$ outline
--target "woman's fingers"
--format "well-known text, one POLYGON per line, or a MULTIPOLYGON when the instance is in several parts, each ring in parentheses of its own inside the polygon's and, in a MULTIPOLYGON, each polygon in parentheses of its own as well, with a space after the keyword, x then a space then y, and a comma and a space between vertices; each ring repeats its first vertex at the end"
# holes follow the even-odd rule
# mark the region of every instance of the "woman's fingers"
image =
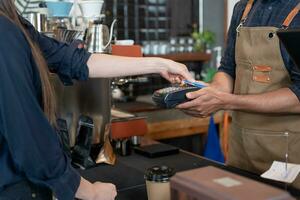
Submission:
POLYGON ((179 68, 180 70, 180 74, 184 80, 185 79, 191 81, 195 81, 195 80, 192 75, 188 70, 186 66, 182 64, 178 63, 176 64, 180 64, 179 68))
POLYGON ((165 72, 169 74, 169 76, 174 75, 178 77, 178 78, 182 80, 185 79, 190 81, 194 81, 194 79, 191 74, 188 70, 186 66, 184 64, 172 61, 173 60, 164 59, 165 64, 166 68, 165 67, 165 72))

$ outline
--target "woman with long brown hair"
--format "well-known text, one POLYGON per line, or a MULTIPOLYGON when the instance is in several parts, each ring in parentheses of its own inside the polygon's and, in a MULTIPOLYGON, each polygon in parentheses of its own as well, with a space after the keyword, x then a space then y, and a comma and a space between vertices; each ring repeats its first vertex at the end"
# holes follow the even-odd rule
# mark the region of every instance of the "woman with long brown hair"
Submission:
POLYGON ((56 133, 52 126, 55 122, 55 107, 54 92, 49 79, 49 70, 56 73, 64 83, 72 83, 72 79, 81 80, 97 77, 108 77, 154 73, 159 73, 165 78, 171 81, 178 77, 188 79, 192 79, 184 65, 169 60, 157 58, 130 58, 98 54, 90 54, 83 49, 79 49, 47 37, 37 32, 28 22, 18 15, 12 0, 0 0, 0 105, 0 200, 15 199, 52 199, 52 194, 61 200, 66 200, 75 198, 90 200, 113 200, 116 195, 115 185, 98 182, 93 184, 82 178, 72 167, 68 158, 63 151, 56 133))

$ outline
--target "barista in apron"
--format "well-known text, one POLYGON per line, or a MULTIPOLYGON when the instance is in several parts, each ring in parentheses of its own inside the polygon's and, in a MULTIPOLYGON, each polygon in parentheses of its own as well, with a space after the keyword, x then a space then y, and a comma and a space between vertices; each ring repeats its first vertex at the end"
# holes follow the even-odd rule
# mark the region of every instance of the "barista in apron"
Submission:
MULTIPOLYGON (((292 82, 281 54, 280 42, 276 34, 278 28, 269 26, 261 27, 245 27, 244 24, 254 4, 254 0, 249 0, 246 6, 243 13, 240 24, 237 29, 235 48, 235 68, 234 95, 230 94, 232 90, 233 78, 226 82, 224 75, 216 78, 210 87, 188 94, 188 98, 196 100, 177 106, 188 114, 201 117, 206 116, 217 110, 224 109, 234 109, 233 114, 233 121, 229 141, 229 150, 228 165, 234 166, 240 168, 260 174, 268 169, 274 160, 279 161, 300 164, 300 114, 286 114, 279 113, 267 114, 263 113, 259 110, 255 109, 251 112, 244 108, 236 108, 236 105, 227 106, 234 98, 235 102, 244 95, 247 99, 249 95, 263 95, 284 88, 289 88, 292 82), (235 97, 222 101, 221 99, 231 95, 235 97)), ((300 8, 300 3, 289 12, 282 25, 282 28, 288 28, 298 13, 300 8)), ((300 177, 294 183, 295 187, 300 188, 300 177)), ((271 1, 261 1, 260 4, 266 4, 271 1)), ((256 99, 252 98, 252 103, 255 99, 255 105, 259 104, 256 99)), ((296 100, 297 107, 300 103, 296 100)), ((233 63, 225 63, 230 66, 233 63)))
MULTIPOLYGON (((278 115, 270 114, 258 114, 238 111, 234 111, 232 127, 229 140, 230 142, 228 164, 234 166, 250 171, 261 173, 267 170, 273 161, 280 161, 300 164, 300 115, 294 115, 282 114, 278 115)), ((255 0, 249 0, 243 15, 240 25, 237 30, 236 47, 236 78, 235 82, 234 93, 239 95, 264 93, 273 91, 281 88, 288 87, 291 83, 290 77, 288 73, 281 55, 279 38, 275 35, 279 28, 273 27, 242 27, 245 22, 255 0)), ((300 9, 300 3, 290 13, 285 20, 282 26, 284 28, 288 28, 290 24, 300 9)), ((300 177, 295 182, 295 186, 300 187, 300 177)))

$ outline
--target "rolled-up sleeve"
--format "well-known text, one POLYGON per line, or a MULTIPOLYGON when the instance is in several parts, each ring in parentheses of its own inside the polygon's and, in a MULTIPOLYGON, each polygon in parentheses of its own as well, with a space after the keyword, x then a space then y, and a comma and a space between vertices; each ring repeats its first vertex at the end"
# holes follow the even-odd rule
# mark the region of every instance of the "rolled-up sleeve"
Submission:
MULTIPOLYGON (((293 59, 292 58, 287 51, 283 44, 281 44, 281 51, 284 61, 285 64, 289 73, 290 77, 292 83, 290 87, 289 87, 292 92, 298 97, 298 98, 300 102, 300 66, 297 66, 293 59)), ((299 29, 300 27, 300 14, 298 14, 293 21, 291 25, 291 28, 294 29, 299 29)))
POLYGON ((50 71, 56 73, 60 78, 62 82, 66 85, 72 85, 73 82, 72 79, 81 80, 87 80, 89 76, 89 72, 87 62, 91 54, 84 49, 77 48, 77 46, 73 44, 69 44, 57 41, 56 39, 50 38, 42 34, 35 30, 33 26, 28 22, 21 17, 22 21, 29 31, 34 40, 36 41, 40 48, 46 60, 49 67, 50 71))
POLYGON ((0 79, 1 83, 0 96, 0 119, 2 126, 1 132, 5 141, 8 145, 15 169, 20 174, 21 174, 34 183, 43 185, 49 187, 59 199, 68 200, 74 199, 75 194, 79 186, 80 180, 80 175, 72 167, 69 160, 63 151, 57 135, 45 116, 40 106, 37 96, 37 90, 33 80, 37 70, 32 65, 32 58, 30 48, 24 36, 18 28, 6 19, 0 17, 1 24, 0 31, 0 42, 2 50, 0 51, 0 79), (3 50, 5 48, 13 49, 13 51, 3 50))
POLYGON ((300 102, 300 71, 299 67, 297 67, 293 60, 289 57, 288 57, 289 59, 288 64, 289 62, 290 69, 289 74, 290 72, 290 76, 292 83, 290 87, 289 87, 294 94, 296 95, 300 102))
POLYGON ((236 29, 238 26, 245 6, 245 2, 244 1, 240 1, 235 5, 230 25, 227 36, 227 42, 224 55, 223 55, 219 69, 219 72, 224 72, 228 74, 234 79, 235 79, 235 72, 236 68, 235 55, 236 35, 236 29))

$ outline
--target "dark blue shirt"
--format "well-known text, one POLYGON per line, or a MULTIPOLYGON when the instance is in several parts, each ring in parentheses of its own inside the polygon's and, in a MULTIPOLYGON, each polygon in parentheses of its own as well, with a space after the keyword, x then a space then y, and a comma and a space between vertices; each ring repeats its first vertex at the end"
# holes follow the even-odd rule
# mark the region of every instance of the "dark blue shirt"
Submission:
MULTIPOLYGON (((256 0, 244 26, 250 27, 267 26, 271 26, 280 28, 288 15, 292 10, 300 1, 300 0, 256 0)), ((243 13, 247 3, 247 0, 242 0, 236 4, 234 10, 228 34, 227 44, 224 56, 223 56, 219 70, 225 72, 235 79, 235 70, 236 66, 235 59, 236 29, 240 22, 243 13)), ((288 54, 285 48, 281 44, 281 51, 284 62, 287 69, 289 73, 292 83, 290 88, 297 96, 300 101, 300 71, 288 54)), ((289 28, 300 28, 300 14, 298 14, 292 22, 289 28)))
MULTIPOLYGON (((30 47, 25 37, 19 28, 3 16, 0 16, 0 83, 0 188, 0 192, 8 186, 23 180, 29 180, 34 183, 49 187, 59 199, 64 200, 73 199, 80 182, 80 177, 76 170, 70 165, 70 161, 63 151, 58 136, 49 123, 42 110, 41 93, 41 84, 39 74, 32 55, 30 47)), ((25 28, 29 31, 31 36, 38 44, 52 71, 56 72, 64 82, 70 84, 73 79, 84 80, 88 79, 88 74, 87 61, 90 55, 84 50, 56 41, 38 33, 34 29, 29 23, 23 21, 25 28)))

